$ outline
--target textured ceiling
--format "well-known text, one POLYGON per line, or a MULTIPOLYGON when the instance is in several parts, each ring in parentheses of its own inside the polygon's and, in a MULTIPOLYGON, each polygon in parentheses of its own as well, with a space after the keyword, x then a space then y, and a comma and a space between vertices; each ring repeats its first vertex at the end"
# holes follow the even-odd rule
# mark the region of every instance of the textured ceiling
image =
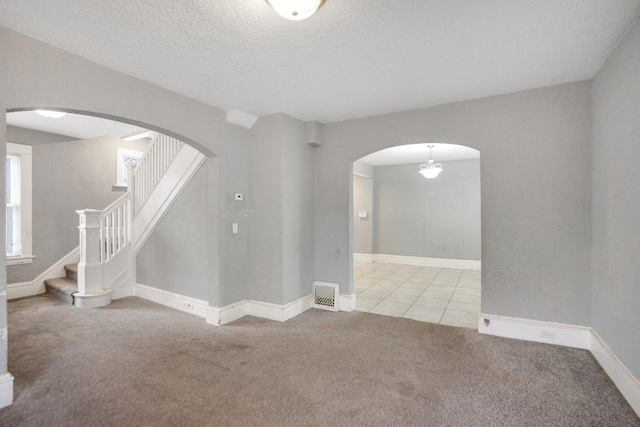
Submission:
POLYGON ((372 0, 330 0, 312 17, 303 21, 289 21, 280 17, 262 0, 0 0, 0 25, 9 28, 91 60, 227 111, 237 109, 259 116, 280 112, 305 120, 330 122, 427 106, 591 78, 640 11, 640 0, 410 0, 394 1, 372 0))

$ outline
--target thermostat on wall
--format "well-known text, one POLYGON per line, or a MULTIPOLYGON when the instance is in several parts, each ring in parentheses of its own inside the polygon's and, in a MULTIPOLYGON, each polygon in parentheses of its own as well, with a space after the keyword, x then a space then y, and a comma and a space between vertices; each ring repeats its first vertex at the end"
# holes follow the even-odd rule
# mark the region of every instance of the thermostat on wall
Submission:
POLYGON ((359 211, 358 213, 358 217, 361 218, 367 218, 368 216, 367 212, 365 211, 359 211))

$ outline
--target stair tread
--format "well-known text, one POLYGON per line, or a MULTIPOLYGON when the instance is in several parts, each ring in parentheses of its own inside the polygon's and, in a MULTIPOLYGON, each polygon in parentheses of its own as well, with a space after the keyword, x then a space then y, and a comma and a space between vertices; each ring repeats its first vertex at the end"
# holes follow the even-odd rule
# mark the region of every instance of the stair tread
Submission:
POLYGON ((74 293, 78 291, 78 287, 75 281, 63 277, 59 278, 48 279, 44 281, 45 285, 54 289, 58 292, 68 295, 72 295, 74 293))
POLYGON ((64 269, 68 271, 77 272, 77 268, 78 264, 76 263, 72 264, 70 264, 64 265, 64 269))

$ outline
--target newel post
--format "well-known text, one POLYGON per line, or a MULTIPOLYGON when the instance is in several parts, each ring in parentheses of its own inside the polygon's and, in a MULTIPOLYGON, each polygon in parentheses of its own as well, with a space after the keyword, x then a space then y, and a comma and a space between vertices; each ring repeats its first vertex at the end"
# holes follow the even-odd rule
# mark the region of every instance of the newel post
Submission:
POLYGON ((80 258, 77 273, 78 290, 80 295, 103 293, 101 255, 101 219, 102 211, 92 209, 76 210, 79 216, 80 258))

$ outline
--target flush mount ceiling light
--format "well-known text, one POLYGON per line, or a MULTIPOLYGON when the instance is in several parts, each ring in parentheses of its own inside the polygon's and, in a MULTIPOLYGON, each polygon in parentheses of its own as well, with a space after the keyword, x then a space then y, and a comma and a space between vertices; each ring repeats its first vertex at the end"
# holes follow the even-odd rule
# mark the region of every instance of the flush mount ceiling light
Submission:
POLYGON ((438 163, 439 164, 434 164, 434 162, 431 158, 431 152, 434 145, 428 145, 429 149, 429 157, 426 164, 421 164, 419 173, 423 175, 426 179, 434 179, 439 175, 442 170, 442 165, 438 163))
POLYGON ((287 19, 294 20, 303 20, 311 16, 324 4, 325 0, 265 0, 278 14, 287 19))
POLYGON ((145 138, 151 138, 155 137, 156 133, 157 132, 145 130, 147 131, 140 132, 126 137, 121 138, 124 141, 129 142, 139 140, 145 138))
POLYGON ((66 112, 55 111, 45 110, 36 110, 37 113, 44 117, 49 118, 55 119, 64 117, 66 114, 66 112))

